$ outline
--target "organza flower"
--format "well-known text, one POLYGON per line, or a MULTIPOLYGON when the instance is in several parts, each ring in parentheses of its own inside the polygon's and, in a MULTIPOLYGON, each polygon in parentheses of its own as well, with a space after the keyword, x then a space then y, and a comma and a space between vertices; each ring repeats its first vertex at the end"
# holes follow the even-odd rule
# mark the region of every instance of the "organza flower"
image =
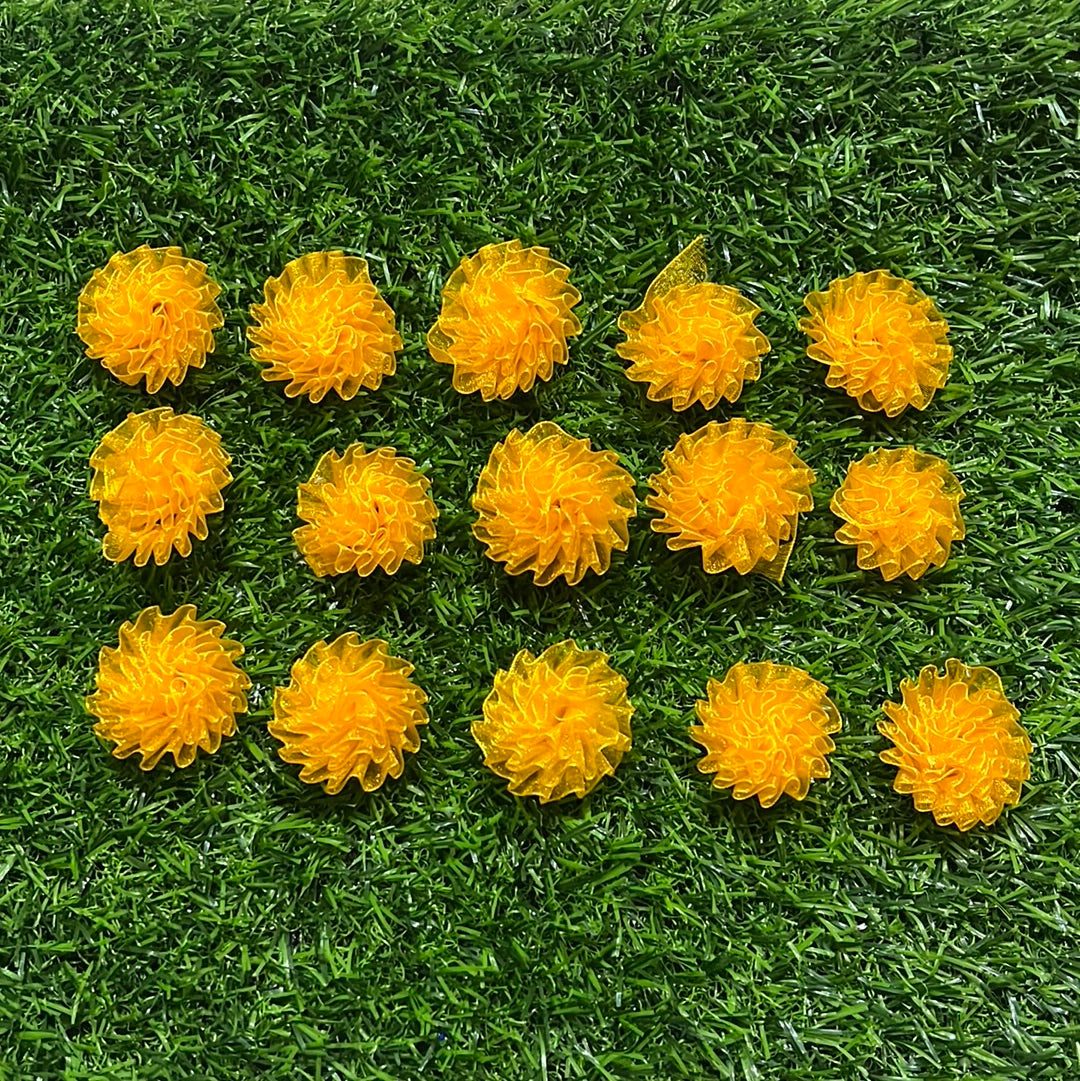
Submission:
POLYGON ((714 774, 713 785, 718 788, 732 788, 735 800, 757 796, 762 807, 772 806, 784 793, 799 801, 806 797, 811 781, 831 775, 826 756, 836 748, 830 735, 841 729, 840 713, 828 696, 827 688, 800 668, 766 662, 735 664, 722 681, 708 680, 708 700, 695 704, 700 726, 690 728, 691 738, 705 748, 706 754, 697 765, 701 772, 714 774))
POLYGON ((740 418, 722 424, 711 422, 692 434, 683 434, 674 448, 664 452, 664 469, 648 481, 656 493, 647 497, 647 505, 662 513, 650 523, 654 531, 669 534, 666 545, 671 549, 701 548, 704 571, 715 574, 733 567, 740 574, 755 572, 780 582, 795 540, 798 514, 812 508, 811 486, 815 475, 794 452, 796 441, 764 424, 750 423, 740 418))
POLYGON ((965 528, 958 505, 965 493, 943 459, 907 448, 875 450, 849 467, 845 480, 833 496, 830 509, 847 523, 834 533, 838 541, 858 547, 857 565, 864 570, 879 569, 886 582, 904 574, 916 580, 931 568, 943 566, 949 558, 951 543, 965 537, 965 528))
POLYGON ((201 368, 214 345, 214 330, 223 326, 223 316, 215 300, 221 289, 207 274, 205 264, 184 256, 177 246, 153 249, 145 244, 131 252, 114 254, 104 268, 95 270, 79 296, 77 330, 89 357, 97 360, 125 385, 133 386, 145 377, 147 392, 156 393, 167 380, 179 386, 190 368, 201 368))
POLYGON ((917 684, 905 679, 900 684, 902 703, 885 702, 882 708, 888 720, 878 722, 878 730, 896 745, 880 754, 881 761, 899 768, 893 787, 898 792, 912 795, 916 809, 931 812, 939 825, 953 824, 964 832, 980 821, 990 826, 1006 806, 1018 804, 1023 781, 1030 777, 1029 756, 1033 746, 1019 722, 1019 711, 1006 699, 999 676, 986 667, 968 667, 956 659, 948 659, 944 675, 932 665, 922 668, 917 684))
POLYGON ((628 340, 615 346, 619 356, 631 363, 626 373, 629 379, 648 384, 647 398, 656 402, 670 400, 675 411, 682 411, 699 401, 707 410, 715 407, 722 398, 736 402, 746 381, 755 381, 760 375, 760 356, 769 352, 769 341, 753 324, 760 309, 734 288, 709 282, 703 238, 694 239, 650 284, 641 307, 621 314, 618 324, 628 340))
POLYGON ((195 415, 176 415, 167 407, 129 416, 104 437, 89 460, 93 471, 89 498, 99 503, 99 517, 109 530, 103 540, 103 555, 109 560, 118 563, 134 553, 135 565, 144 566, 152 555, 156 564, 163 565, 174 551, 186 558, 192 550, 191 536, 204 541, 208 535, 207 515, 223 510, 222 488, 233 480, 227 468, 231 460, 222 447, 220 437, 195 415))
POLYGON ((480 392, 484 401, 508 398, 518 390, 530 391, 536 379, 551 380, 554 365, 568 362, 567 338, 580 334, 582 325, 571 309, 582 300, 579 291, 568 283, 569 268, 550 258, 548 248, 538 247, 523 248, 518 239, 484 247, 473 257, 463 258, 443 288, 441 314, 427 336, 428 349, 435 361, 453 365, 452 386, 461 393, 480 392))
POLYGON ((112 754, 121 759, 137 753, 141 755, 140 769, 152 770, 166 753, 172 755, 178 768, 191 765, 200 749, 209 754, 217 752, 223 739, 236 732, 236 714, 248 711, 246 693, 251 682, 235 663, 244 651, 242 644, 223 638, 224 624, 215 620, 199 620, 194 605, 184 605, 166 617, 157 606, 141 611, 134 622, 125 622, 119 629, 119 648, 104 647, 100 653, 95 692, 86 698, 87 710, 98 719, 93 731, 104 740, 115 744, 112 754))
POLYGON ((630 718, 634 710, 626 695, 627 681, 610 667, 603 652, 579 650, 574 640, 567 640, 548 647, 538 658, 526 649, 516 654, 509 671, 497 671, 493 689, 483 704, 483 719, 474 721, 471 730, 484 755, 485 766, 509 782, 508 791, 517 796, 536 795, 542 804, 572 793, 583 798, 607 775, 612 774, 631 745, 630 718))
POLYGON ((353 571, 363 577, 380 568, 388 574, 396 574, 403 561, 418 565, 424 556, 424 542, 435 538, 438 510, 428 494, 430 481, 415 468, 415 463, 385 446, 368 452, 361 444, 353 444, 340 456, 331 449, 320 458, 309 481, 298 488, 298 516, 308 524, 294 531, 295 543, 315 574, 319 577, 353 571))
POLYGON ((396 352, 404 345, 395 328, 395 315, 371 281, 366 260, 336 251, 307 254, 287 263, 279 277, 266 280, 264 303, 251 306, 251 315, 256 324, 247 329, 248 338, 255 346, 251 356, 266 367, 260 372, 265 381, 288 381, 284 394, 291 398, 306 394, 316 404, 332 389, 344 400, 351 400, 362 387, 376 391, 385 377, 396 370, 396 352))
POLYGON ((562 575, 570 586, 578 584, 589 569, 600 575, 609 569, 612 551, 624 551, 628 544, 628 520, 637 512, 633 478, 619 466, 615 452, 591 450, 589 439, 574 438, 552 422, 542 422, 523 435, 516 428, 494 448, 480 476, 471 506, 480 514, 473 527, 474 536, 486 546, 488 558, 505 564, 509 575, 531 572, 537 585, 546 586, 562 575))
POLYGON ((301 765, 300 780, 310 784, 323 784, 328 795, 338 794, 351 777, 368 793, 379 788, 388 777, 399 778, 404 770, 404 754, 416 752, 421 744, 417 728, 427 723, 426 694, 408 678, 413 671, 411 663, 390 655, 386 641, 363 641, 350 631, 329 644, 321 640, 293 665, 289 687, 275 687, 270 734, 283 744, 278 753, 285 762, 301 765))
POLYGON ((910 282, 881 269, 832 281, 825 292, 811 292, 803 301, 811 316, 800 319, 799 326, 812 340, 806 351, 810 357, 829 366, 826 382, 829 387, 842 388, 867 411, 883 411, 892 418, 910 406, 922 411, 945 383, 953 352, 947 341, 948 326, 931 301, 910 282))

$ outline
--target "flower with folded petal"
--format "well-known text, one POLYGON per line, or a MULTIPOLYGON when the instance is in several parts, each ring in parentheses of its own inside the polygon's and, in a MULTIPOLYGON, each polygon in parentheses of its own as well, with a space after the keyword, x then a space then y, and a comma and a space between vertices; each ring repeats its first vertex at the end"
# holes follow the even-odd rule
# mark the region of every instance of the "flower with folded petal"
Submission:
POLYGON ((703 239, 699 237, 678 255, 650 285, 640 308, 621 314, 618 324, 628 339, 615 347, 619 356, 631 363, 626 372, 629 379, 648 384, 647 397, 655 402, 670 400, 675 411, 684 410, 696 402, 711 410, 723 397, 734 403, 741 394, 744 382, 758 379, 761 367, 758 357, 770 351, 769 341, 753 324, 760 309, 734 288, 709 282, 703 239))
POLYGON ((86 698, 87 710, 98 719, 93 731, 104 740, 115 744, 112 754, 121 759, 137 753, 141 755, 140 769, 152 770, 166 753, 172 755, 178 768, 192 764, 199 749, 211 755, 219 749, 223 737, 232 736, 236 729, 235 715, 246 712, 250 680, 234 663, 245 651, 240 643, 223 638, 224 623, 198 619, 194 605, 184 605, 166 617, 157 606, 141 611, 134 623, 124 622, 119 631, 119 647, 101 649, 95 692, 86 698))
POLYGON ((414 670, 412 664, 389 654, 387 643, 380 640, 361 641, 358 635, 350 631, 329 644, 321 640, 293 665, 289 687, 275 687, 270 734, 283 744, 278 753, 284 762, 301 765, 300 780, 310 784, 322 784, 329 795, 338 794, 351 777, 368 793, 379 788, 388 777, 399 778, 404 770, 404 754, 417 752, 421 741, 416 727, 427 723, 426 694, 408 678, 414 670))
POLYGON ((795 540, 798 514, 811 509, 813 473, 794 451, 796 441, 764 424, 750 423, 740 418, 721 424, 712 422, 691 434, 683 434, 674 449, 664 452, 664 470, 648 480, 655 493, 647 497, 647 505, 662 513, 650 523, 654 531, 669 534, 666 545, 673 550, 700 547, 705 571, 713 574, 732 568, 741 574, 757 572, 778 582, 782 577, 795 540))
POLYGON ((631 744, 630 718, 634 710, 626 695, 627 681, 611 668, 604 653, 580 650, 571 639, 549 647, 538 658, 526 649, 516 655, 509 670, 496 672, 494 688, 483 704, 483 719, 472 722, 472 734, 483 752, 485 765, 508 782, 508 791, 517 796, 536 795, 542 804, 572 794, 583 797, 606 775, 612 774, 631 744))
POLYGON ((387 446, 366 452, 362 444, 351 444, 340 457, 333 449, 322 456, 308 482, 298 487, 298 516, 308 524, 293 532, 299 550, 318 577, 354 571, 361 576, 368 576, 377 568, 394 575, 404 561, 419 565, 424 555, 424 542, 435 538, 438 510, 428 494, 430 481, 415 469, 415 463, 387 446))
POLYGON ((104 557, 118 563, 134 553, 135 565, 144 566, 152 556, 157 565, 165 564, 174 550, 184 558, 192 551, 191 536, 204 541, 208 535, 207 515, 223 510, 222 490, 232 479, 227 467, 231 460, 222 448, 220 437, 195 415, 176 415, 167 407, 138 414, 129 414, 125 421, 104 437, 89 461, 93 471, 89 497, 99 503, 99 517, 109 530, 103 540, 104 557))
POLYGON ((486 546, 489 559, 506 564, 507 574, 533 573, 536 585, 547 585, 562 575, 570 586, 578 584, 589 569, 600 575, 609 569, 612 551, 624 551, 628 544, 628 520, 637 512, 633 478, 618 465, 615 452, 591 450, 589 439, 576 439, 551 422, 541 422, 524 435, 514 428, 504 442, 496 445, 480 475, 472 506, 480 514, 473 527, 474 535, 486 546))
POLYGON ((953 352, 947 341, 948 326, 931 301, 910 282, 880 269, 832 281, 825 292, 811 292, 803 301, 811 315, 800 320, 799 326, 811 339, 807 354, 828 366, 827 386, 843 389, 867 411, 883 411, 892 418, 910 406, 922 411, 945 383, 953 352))
POLYGON ((841 718, 824 685, 799 668, 767 662, 735 664, 722 681, 708 680, 708 701, 699 701, 695 707, 701 725, 690 729, 691 738, 707 750, 697 769, 714 774, 713 785, 718 788, 732 788, 735 800, 757 796, 762 807, 772 806, 784 793, 799 801, 806 797, 811 781, 831 775, 826 756, 836 748, 830 735, 841 729, 841 718))
POLYGON ((1018 804, 1023 783, 1030 775, 1029 757, 1033 745, 1018 721, 1020 713, 1006 698, 999 676, 986 667, 968 667, 956 659, 948 659, 944 675, 931 665, 922 668, 917 684, 905 679, 900 684, 902 703, 885 702, 883 709, 888 720, 878 722, 878 730, 895 745, 879 755, 883 762, 899 768, 893 787, 898 792, 912 795, 917 810, 932 812, 938 825, 955 825, 964 832, 980 822, 991 826, 1006 806, 1018 804))
POLYGON ((279 277, 266 280, 264 303, 251 306, 254 323, 246 332, 253 345, 252 358, 266 366, 260 374, 266 381, 288 381, 284 392, 289 398, 306 395, 317 404, 332 390, 345 400, 353 399, 361 387, 376 391, 385 377, 396 370, 396 352, 404 345, 395 328, 395 315, 371 281, 366 260, 336 251, 307 254, 287 263, 279 277))
POLYGON ((130 252, 113 254, 105 268, 95 270, 79 296, 77 330, 89 357, 97 360, 123 383, 132 387, 145 377, 147 392, 156 393, 167 380, 178 386, 191 368, 201 368, 214 345, 213 330, 224 325, 216 300, 221 288, 207 276, 205 264, 184 256, 178 247, 152 249, 145 244, 130 252))
POLYGON ((834 533, 838 541, 858 547, 857 561, 860 569, 879 569, 886 582, 904 574, 915 580, 932 568, 943 566, 949 558, 951 543, 965 537, 965 528, 958 505, 965 493, 943 459, 907 448, 875 450, 850 466, 844 481, 832 498, 831 510, 847 523, 834 533))
POLYGON ((428 349, 435 361, 453 365, 452 386, 461 393, 480 392, 484 401, 508 398, 518 390, 530 391, 536 379, 550 380, 555 365, 568 362, 567 338, 580 334, 582 325, 570 309, 581 301, 580 292, 568 283, 569 268, 550 258, 548 249, 540 247, 523 248, 519 240, 482 247, 476 256, 464 258, 445 284, 441 314, 427 336, 428 349))

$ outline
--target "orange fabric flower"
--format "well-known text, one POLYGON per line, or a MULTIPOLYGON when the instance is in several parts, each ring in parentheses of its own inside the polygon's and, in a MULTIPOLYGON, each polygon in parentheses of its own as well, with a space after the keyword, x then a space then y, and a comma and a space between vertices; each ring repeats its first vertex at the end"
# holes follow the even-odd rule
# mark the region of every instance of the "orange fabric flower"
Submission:
POLYGON ((435 361, 453 365, 452 386, 461 393, 480 392, 484 401, 509 398, 518 390, 530 391, 536 379, 551 380, 554 365, 568 362, 567 338, 580 334, 583 326, 570 309, 581 301, 580 292, 568 283, 569 268, 550 258, 548 248, 538 247, 523 248, 518 239, 484 247, 474 257, 464 258, 445 284, 441 314, 427 336, 428 349, 435 361))
POLYGON ((285 762, 301 765, 300 780, 310 784, 323 784, 328 795, 337 794, 353 777, 367 793, 378 789, 388 777, 399 778, 404 770, 404 754, 417 752, 421 741, 416 727, 428 723, 425 693, 408 679, 414 667, 406 661, 389 655, 387 643, 380 640, 363 641, 350 631, 329 644, 321 640, 293 665, 289 687, 275 687, 272 720, 268 727, 272 736, 283 744, 278 753, 285 762))
POLYGON ((472 734, 483 752, 485 765, 509 783, 508 790, 516 796, 536 795, 542 804, 573 793, 582 798, 606 775, 612 774, 631 745, 630 719, 634 709, 626 695, 627 681, 610 667, 604 653, 580 650, 574 641, 567 640, 549 647, 538 658, 526 649, 516 654, 509 671, 498 670, 493 689, 483 705, 483 719, 472 722, 472 734))
POLYGON ((628 520, 637 512, 633 478, 619 466, 615 452, 591 450, 589 439, 576 439, 551 422, 541 422, 524 435, 514 428, 504 442, 496 445, 480 475, 472 506, 480 514, 472 529, 477 539, 486 546, 489 559, 506 564, 507 573, 514 575, 532 571, 536 585, 545 586, 562 575, 570 586, 578 584, 589 569, 600 575, 609 569, 612 551, 624 551, 628 544, 628 520))
POLYGON ((944 676, 932 665, 922 668, 917 684, 905 679, 901 684, 902 704, 887 702, 882 706, 888 720, 878 722, 878 730, 896 745, 880 754, 881 761, 899 768, 893 787, 898 792, 912 795, 917 810, 932 812, 939 825, 954 824, 964 832, 980 821, 990 826, 1007 806, 1018 804, 1023 781, 1030 777, 1029 755, 1033 747, 1024 729, 1018 724, 1019 711, 1006 699, 1000 679, 990 668, 968 667, 956 659, 948 659, 944 676))
POLYGON ((692 434, 683 434, 674 448, 664 453, 664 470, 648 480, 655 493, 647 497, 647 505, 662 513, 650 523, 654 531, 670 534, 666 543, 671 550, 700 547, 705 572, 718 573, 733 567, 740 574, 756 572, 776 581, 781 580, 795 540, 798 514, 812 508, 811 486, 815 475, 794 452, 796 441, 770 427, 738 418, 722 424, 711 422, 692 434))
POLYGON ((298 516, 308 524, 293 532, 298 548, 318 577, 355 571, 361 576, 367 576, 380 567, 389 575, 397 572, 403 561, 419 565, 424 555, 424 542, 435 538, 438 510, 428 494, 430 481, 415 469, 415 463, 387 447, 365 452, 362 444, 351 444, 340 457, 333 449, 322 456, 308 482, 298 487, 298 516))
POLYGON ((396 352, 404 345, 395 328, 395 315, 371 281, 366 260, 336 251, 307 254, 287 263, 279 277, 266 279, 264 303, 251 306, 251 315, 256 324, 248 328, 247 336, 255 346, 251 356, 266 367, 260 372, 265 381, 289 381, 284 392, 290 398, 304 394, 317 404, 332 389, 344 400, 351 400, 362 387, 377 391, 384 377, 396 371, 396 352))
POLYGON ((735 664, 722 681, 708 680, 708 700, 695 704, 700 726, 690 728, 690 737, 708 752, 697 766, 702 773, 714 773, 713 786, 732 789, 735 800, 757 796, 762 807, 772 806, 784 793, 799 801, 806 797, 811 781, 831 775, 826 756, 836 748, 830 735, 842 729, 841 718, 824 685, 799 668, 767 662, 735 664))
POLYGON ((753 324, 760 309, 734 288, 709 282, 703 237, 695 239, 657 277, 649 287, 640 308, 621 314, 618 324, 629 340, 616 346, 617 355, 632 363, 626 372, 629 379, 649 384, 646 397, 655 402, 670 400, 675 411, 684 410, 696 402, 711 410, 723 397, 734 403, 740 395, 745 381, 755 381, 760 375, 761 366, 758 357, 769 352, 769 341, 753 324))
POLYGON ((847 523, 835 532, 836 540, 858 547, 857 563, 864 570, 878 568, 887 582, 905 573, 916 580, 931 568, 943 566, 949 558, 951 543, 965 537, 965 529, 958 505, 965 493, 943 459, 907 448, 875 450, 850 466, 843 484, 833 495, 830 509, 847 523))
POLYGON ((233 736, 236 726, 235 714, 246 712, 250 680, 234 663, 245 651, 240 643, 223 638, 224 623, 198 619, 194 605, 184 605, 166 617, 157 606, 141 611, 134 622, 124 622, 119 631, 119 647, 101 649, 95 692, 86 698, 87 711, 99 719, 93 730, 101 739, 114 743, 113 755, 121 759, 137 753, 141 755, 140 769, 152 770, 166 753, 172 755, 178 768, 192 764, 199 749, 211 755, 219 749, 223 737, 233 736))
POLYGON ((147 392, 156 393, 167 380, 181 385, 190 367, 203 368, 208 353, 214 349, 213 330, 224 325, 216 300, 221 288, 207 276, 205 264, 184 256, 178 247, 152 249, 144 244, 131 252, 114 254, 104 269, 96 269, 80 294, 78 305, 77 333, 86 346, 86 355, 97 360, 123 383, 132 387, 145 377, 147 392))
POLYGON ((207 515, 223 510, 222 488, 233 480, 227 468, 231 460, 222 448, 220 437, 196 416, 188 415, 175 416, 169 407, 131 415, 103 438, 89 461, 94 471, 90 486, 90 498, 99 503, 99 517, 109 530, 103 540, 103 554, 109 561, 120 562, 133 553, 136 566, 144 566, 152 555, 156 564, 163 565, 174 550, 186 558, 192 550, 191 535, 203 541, 208 536, 207 515))
POLYGON ((880 269, 832 281, 825 292, 811 292, 803 302, 812 315, 799 321, 800 328, 813 340, 806 351, 811 358, 828 365, 827 386, 843 389, 867 411, 883 411, 892 418, 910 406, 922 411, 945 383, 953 352, 947 341, 948 326, 931 301, 910 282, 880 269))

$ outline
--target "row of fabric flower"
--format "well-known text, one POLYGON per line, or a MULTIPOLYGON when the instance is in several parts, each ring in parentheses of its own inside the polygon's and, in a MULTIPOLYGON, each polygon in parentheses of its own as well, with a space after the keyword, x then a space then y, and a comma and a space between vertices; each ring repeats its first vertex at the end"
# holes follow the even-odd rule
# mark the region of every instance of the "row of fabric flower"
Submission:
MULTIPOLYGON (((166 617, 154 606, 120 627, 118 647, 101 650, 95 693, 86 698, 99 737, 114 744, 114 756, 141 755, 141 769, 150 770, 168 753, 181 768, 192 764, 199 749, 212 754, 236 729, 236 714, 246 712, 250 680, 235 663, 244 651, 240 643, 223 638, 224 623, 198 619, 194 606, 186 605, 166 617)), ((526 650, 517 654, 508 671, 499 670, 472 732, 487 765, 518 797, 537 796, 541 802, 585 795, 614 770, 631 746, 631 706, 626 681, 600 652, 580 649, 571 639, 548 647, 538 657, 526 650)), ((387 643, 347 633, 329 644, 321 640, 293 665, 289 686, 275 688, 270 729, 284 761, 302 766, 299 779, 338 794, 352 778, 367 792, 402 774, 405 754, 420 749, 418 727, 428 722, 426 693, 410 679, 414 666, 389 653, 387 643)), ((894 789, 912 795, 917 808, 963 830, 994 822, 1005 806, 1018 802, 1032 746, 994 671, 949 659, 944 674, 926 666, 916 683, 902 681, 900 703, 886 702, 879 730, 895 744, 880 757, 898 768, 894 789)), ((803 800, 813 780, 830 776, 827 756, 842 720, 824 685, 799 668, 766 662, 735 664, 722 681, 710 680, 690 735, 706 752, 697 767, 738 799, 754 797, 769 807, 783 795, 803 800)))
MULTIPOLYGON (((441 313, 426 338, 433 359, 453 366, 453 385, 459 392, 504 399, 552 377, 554 366, 568 361, 568 340, 583 329, 572 309, 582 296, 568 281, 569 268, 551 258, 546 247, 524 247, 516 240, 482 247, 476 255, 463 258, 444 286, 441 313)), ((366 260, 332 251, 303 255, 266 282, 264 302, 252 306, 248 336, 265 380, 286 382, 285 393, 319 402, 331 391, 349 400, 363 387, 373 391, 396 369, 396 353, 403 348, 393 312, 371 281, 366 260)), ((770 343, 754 322, 761 309, 732 287, 709 282, 702 238, 696 239, 654 279, 638 309, 623 313, 617 322, 627 339, 617 347, 630 379, 645 383, 650 401, 669 401, 677 411, 698 403, 711 410, 723 399, 735 402, 747 381, 758 379, 770 343)), ((910 406, 922 410, 945 382, 952 356, 947 324, 930 299, 908 281, 880 269, 833 281, 825 292, 812 292, 804 299, 810 315, 799 323, 810 339, 808 355, 828 366, 827 385, 844 389, 862 408, 895 416, 910 406)), ((181 384, 189 368, 202 367, 224 320, 216 301, 220 290, 203 265, 175 248, 143 247, 113 256, 105 267, 95 271, 79 297, 77 329, 88 353, 128 386, 144 381, 153 394, 167 381, 181 384)))
MULTIPOLYGON (((600 451, 551 422, 542 422, 524 434, 515 429, 494 448, 480 473, 472 504, 478 515, 472 530, 490 557, 513 575, 531 572, 537 585, 547 585, 561 577, 574 586, 589 572, 606 573, 613 553, 628 548, 628 522, 636 513, 635 482, 612 451, 600 451)), ((798 515, 812 509, 813 472, 795 453, 795 440, 767 425, 739 418, 685 434, 663 456, 663 469, 651 478, 647 505, 660 513, 650 523, 673 550, 698 548, 706 572, 738 571, 781 579, 795 540, 798 515)), ((232 480, 220 437, 198 418, 165 408, 132 415, 104 437, 92 457, 91 495, 108 530, 102 544, 109 560, 165 563, 174 551, 189 556, 193 538, 206 539, 208 515, 223 508, 222 488, 232 480)), ((429 494, 430 482, 411 461, 385 446, 371 451, 356 443, 340 455, 330 450, 319 460, 309 481, 299 486, 297 514, 306 523, 293 536, 315 575, 396 573, 403 562, 421 563, 425 543, 435 537, 438 511, 429 494)), ((951 544, 966 534, 958 503, 965 493, 943 459, 906 447, 875 450, 851 465, 830 506, 844 521, 836 539, 856 547, 859 567, 879 570, 888 581, 904 573, 914 579, 948 560, 951 544)))

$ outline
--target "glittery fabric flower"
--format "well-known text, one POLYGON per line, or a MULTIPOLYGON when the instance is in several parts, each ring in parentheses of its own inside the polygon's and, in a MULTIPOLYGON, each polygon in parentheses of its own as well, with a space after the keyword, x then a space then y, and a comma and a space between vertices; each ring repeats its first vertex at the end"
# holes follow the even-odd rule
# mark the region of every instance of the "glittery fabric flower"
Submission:
POLYGON ((321 457, 309 481, 298 488, 298 516, 307 524, 293 532, 298 549, 318 577, 352 571, 367 577, 377 568, 394 575, 404 561, 419 565, 424 555, 424 542, 435 538, 438 510, 428 494, 430 481, 415 469, 413 460, 397 456, 393 449, 385 447, 366 452, 362 444, 353 444, 340 456, 332 449, 321 457))
POLYGON ((233 736, 236 726, 235 714, 246 712, 250 679, 234 664, 244 651, 242 644, 223 638, 224 623, 198 619, 194 605, 184 605, 166 617, 157 606, 141 611, 134 622, 124 622, 119 631, 119 647, 101 649, 95 692, 86 698, 87 710, 98 719, 93 731, 102 739, 115 744, 112 754, 121 759, 137 753, 141 755, 140 769, 152 770, 165 754, 171 754, 179 768, 192 764, 199 749, 213 755, 219 748, 223 737, 233 736))
POLYGON ((648 481, 656 493, 647 497, 647 505, 662 513, 650 523, 654 531, 670 534, 666 543, 671 550, 700 547, 705 571, 713 574, 732 568, 742 574, 756 572, 776 581, 781 580, 795 540, 798 514, 811 509, 813 473, 794 452, 796 441, 764 424, 750 423, 740 418, 721 424, 712 422, 691 434, 683 434, 674 449, 664 452, 664 469, 648 481))
POLYGON ((250 312, 255 323, 246 332, 253 345, 252 358, 266 366, 260 374, 266 381, 288 381, 284 392, 289 398, 304 395, 317 404, 333 389, 344 400, 351 400, 362 387, 376 391, 385 376, 395 373, 397 352, 404 344, 395 329, 395 315, 371 281, 366 260, 336 251, 307 254, 287 264, 279 277, 265 281, 265 303, 253 305, 250 312))
POLYGON ((504 563, 510 575, 532 572, 536 585, 547 585, 562 575, 570 585, 577 585, 589 569, 600 575, 609 569, 612 551, 624 551, 628 544, 628 520, 637 512, 633 478, 618 465, 615 452, 591 450, 589 440, 574 438, 552 422, 541 422, 523 436, 516 428, 492 452, 480 476, 472 504, 479 516, 472 529, 493 561, 504 563))
POLYGON ((109 530, 103 540, 103 555, 115 563, 133 554, 136 566, 144 566, 152 556, 157 565, 165 564, 174 550, 184 558, 192 551, 191 536, 204 541, 208 535, 207 515, 223 510, 222 488, 233 480, 227 468, 231 460, 222 448, 220 437, 196 416, 188 415, 175 416, 169 407, 136 414, 129 414, 126 420, 103 438, 90 459, 93 475, 90 486, 90 498, 99 503, 99 517, 109 530))
POLYGON ((483 752, 485 765, 508 782, 508 791, 517 796, 536 795, 542 804, 572 794, 582 797, 592 790, 604 776, 612 774, 631 745, 630 718, 634 710, 626 695, 627 681, 611 668, 604 653, 580 650, 571 639, 549 647, 538 658, 526 649, 515 656, 509 671, 497 671, 493 690, 483 704, 483 719, 472 722, 472 734, 483 752))
POLYGON ((708 701, 699 701, 695 707, 701 725, 690 729, 691 738, 707 750, 697 769, 714 774, 713 785, 718 788, 732 788, 735 800, 757 796, 762 807, 772 806, 784 793, 799 801, 806 797, 811 781, 831 775, 826 756, 836 748, 830 735, 841 729, 841 718, 824 685, 799 668, 767 662, 735 664, 722 681, 708 680, 708 701))
POLYGON ((300 780, 310 784, 323 784, 328 795, 338 794, 351 777, 367 792, 377 790, 388 777, 399 778, 404 770, 404 754, 417 752, 421 742, 417 727, 427 723, 426 694, 408 678, 414 666, 389 654, 387 643, 381 640, 361 641, 357 634, 349 632, 329 644, 321 640, 293 665, 289 687, 275 687, 270 734, 283 744, 278 753, 285 762, 301 765, 300 780))
POLYGON ((549 381, 555 364, 566 364, 568 356, 567 338, 581 333, 582 326, 571 308, 582 300, 579 292, 568 283, 569 268, 550 258, 548 249, 540 247, 523 248, 519 240, 482 247, 476 256, 464 258, 445 284, 441 314, 427 336, 429 351, 436 361, 453 365, 452 386, 461 393, 480 392, 484 401, 508 398, 519 390, 530 391, 537 379, 549 381))
POLYGON ((1018 804, 1023 781, 1030 777, 1029 756, 1033 745, 1018 722, 1020 713, 1005 697, 1000 679, 990 668, 968 667, 956 659, 948 659, 944 676, 933 665, 922 668, 917 684, 905 679, 900 684, 902 703, 885 702, 883 709, 888 720, 877 723, 879 731, 896 745, 880 754, 882 761, 899 768, 893 787, 898 792, 912 795, 917 810, 932 812, 939 826, 953 824, 964 832, 980 821, 990 826, 1007 806, 1018 804))
POLYGON ((770 351, 769 341, 753 324, 760 309, 734 288, 709 282, 703 239, 699 237, 678 255, 650 285, 640 308, 621 314, 618 324, 628 339, 615 347, 619 356, 631 363, 626 372, 629 379, 648 384, 647 397, 654 402, 670 400, 675 411, 685 410, 696 402, 711 410, 723 397, 734 403, 741 394, 744 382, 758 379, 761 367, 758 357, 770 351))
POLYGON ((827 386, 843 389, 867 411, 883 411, 892 418, 910 406, 922 411, 945 382, 953 352, 947 341, 948 326, 931 301, 910 282, 880 269, 832 281, 825 292, 811 292, 803 301, 811 315, 800 320, 799 326, 811 339, 807 355, 828 366, 827 386))
POLYGON ((830 509, 847 523, 835 532, 837 541, 858 547, 857 561, 862 570, 878 569, 887 581, 904 574, 915 580, 932 568, 943 566, 949 558, 951 542, 964 539, 965 529, 958 505, 965 493, 943 459, 908 448, 875 450, 850 466, 843 484, 833 495, 830 509))
POLYGON ((104 268, 95 270, 79 296, 77 330, 89 357, 96 359, 120 381, 130 387, 145 378, 147 392, 156 393, 167 380, 178 386, 191 368, 201 368, 214 345, 213 331, 224 324, 216 299, 221 288, 207 276, 205 264, 184 256, 178 247, 152 249, 145 244, 131 252, 114 254, 104 268))

